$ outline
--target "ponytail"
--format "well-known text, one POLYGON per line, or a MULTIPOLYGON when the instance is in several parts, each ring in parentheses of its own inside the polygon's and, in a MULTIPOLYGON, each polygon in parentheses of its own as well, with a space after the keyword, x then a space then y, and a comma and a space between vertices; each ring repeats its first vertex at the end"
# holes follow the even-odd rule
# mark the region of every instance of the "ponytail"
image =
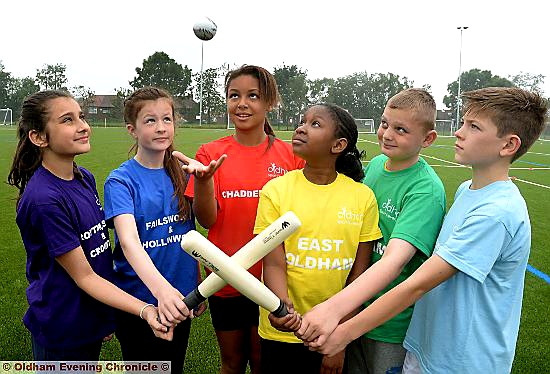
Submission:
POLYGON ((69 98, 73 98, 68 92, 56 90, 45 90, 33 94, 25 98, 22 105, 20 117, 17 128, 17 134, 18 142, 10 171, 7 180, 8 184, 17 187, 19 191, 18 202, 23 193, 27 184, 34 173, 42 163, 42 149, 30 141, 29 134, 32 130, 40 134, 46 134, 46 125, 48 121, 49 101, 60 97, 69 98))
POLYGON ((363 168, 361 161, 365 155, 365 151, 359 151, 357 147, 353 147, 353 149, 342 154, 337 158, 336 163, 336 171, 345 175, 357 182, 361 182, 365 176, 363 168))
POLYGON ((336 171, 345 175, 357 182, 361 182, 364 177, 364 173, 361 161, 365 155, 365 151, 360 151, 357 147, 358 133, 357 126, 354 119, 348 111, 334 104, 323 103, 321 104, 317 104, 327 108, 335 120, 337 126, 336 133, 336 138, 345 138, 348 142, 347 146, 336 160, 336 171))

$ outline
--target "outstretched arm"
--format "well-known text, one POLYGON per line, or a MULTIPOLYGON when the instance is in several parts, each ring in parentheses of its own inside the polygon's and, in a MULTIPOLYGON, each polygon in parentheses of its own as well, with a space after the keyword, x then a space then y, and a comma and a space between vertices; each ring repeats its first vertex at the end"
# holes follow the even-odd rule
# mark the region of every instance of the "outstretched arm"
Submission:
POLYGON ((356 316, 338 326, 323 344, 316 342, 308 343, 309 348, 331 356, 343 350, 350 342, 392 318, 414 303, 426 293, 454 275, 458 270, 437 255, 433 255, 406 280, 385 294, 356 316))
POLYGON ((148 323, 156 336, 168 340, 172 340, 173 334, 173 329, 168 329, 157 320, 158 316, 156 307, 147 307, 147 304, 128 294, 93 271, 84 254, 82 247, 80 246, 56 258, 58 262, 81 289, 97 300, 110 306, 135 315, 141 315, 148 323))
POLYGON ((136 273, 157 300, 161 322, 166 325, 176 324, 184 320, 190 316, 190 312, 183 301, 183 295, 166 280, 158 270, 142 246, 134 216, 130 214, 123 214, 116 216, 113 220, 115 229, 123 251, 126 258, 136 273))
MULTIPOLYGON (((360 276, 363 272, 367 270, 370 264, 372 251, 374 242, 370 241, 371 242, 359 242, 357 250, 355 260, 346 280, 346 286, 351 283, 360 276)), ((326 373, 342 373, 345 359, 345 351, 342 351, 337 354, 330 357, 324 354, 321 366, 321 374, 326 373)), ((341 319, 339 322, 342 322, 354 316, 359 311, 353 310, 341 319)), ((296 332, 295 335, 299 336, 296 332)))
POLYGON ((204 228, 208 229, 216 222, 217 216, 217 204, 214 193, 214 187, 213 176, 216 171, 223 163, 228 156, 224 154, 217 160, 212 160, 207 166, 198 161, 188 157, 179 151, 173 151, 172 155, 178 159, 184 164, 182 167, 184 171, 194 176, 194 187, 193 210, 198 221, 204 228))
POLYGON ((364 272, 356 277, 354 281, 334 296, 313 308, 304 315, 301 327, 297 333, 298 337, 305 341, 312 341, 316 340, 318 344, 322 344, 346 315, 352 312, 383 289, 399 276, 405 265, 409 262, 416 252, 416 248, 406 241, 394 238, 390 240, 381 259, 371 266, 364 272))

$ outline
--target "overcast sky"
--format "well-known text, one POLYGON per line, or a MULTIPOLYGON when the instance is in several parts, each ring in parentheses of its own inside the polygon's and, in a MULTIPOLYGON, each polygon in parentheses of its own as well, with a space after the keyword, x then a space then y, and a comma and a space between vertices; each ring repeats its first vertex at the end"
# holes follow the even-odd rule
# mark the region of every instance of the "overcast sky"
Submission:
POLYGON ((260 65, 272 71, 274 67, 294 64, 307 72, 310 79, 326 77, 336 78, 357 72, 380 73, 391 72, 414 81, 414 86, 431 85, 438 107, 443 107, 442 101, 449 83, 457 79, 459 68, 460 32, 456 26, 469 26, 463 33, 462 52, 462 72, 477 67, 503 77, 525 72, 547 76, 544 87, 546 95, 550 95, 550 16, 540 0, 502 1, 485 0, 439 1, 376 0, 279 0, 275 1, 169 0, 130 1, 120 0, 5 0, 0 8, 0 59, 6 70, 16 77, 34 76, 45 64, 65 64, 69 86, 84 85, 99 94, 109 94, 119 87, 129 87, 128 82, 135 77, 135 68, 156 51, 163 51, 179 63, 199 73, 201 62, 201 42, 192 31, 192 25, 204 16, 210 17, 219 27, 214 39, 204 43, 204 69, 228 63, 232 66, 246 63, 260 65))

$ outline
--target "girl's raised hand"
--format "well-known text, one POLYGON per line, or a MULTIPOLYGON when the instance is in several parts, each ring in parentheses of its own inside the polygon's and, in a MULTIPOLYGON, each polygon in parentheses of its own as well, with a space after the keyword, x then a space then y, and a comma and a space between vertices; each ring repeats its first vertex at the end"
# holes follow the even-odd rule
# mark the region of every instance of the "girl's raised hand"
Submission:
POLYGON ((216 160, 212 160, 207 166, 198 161, 194 159, 188 157, 182 153, 178 151, 173 151, 172 155, 183 163, 182 169, 189 174, 193 174, 197 179, 206 179, 211 178, 217 169, 222 165, 224 161, 227 157, 224 153, 220 158, 216 160))

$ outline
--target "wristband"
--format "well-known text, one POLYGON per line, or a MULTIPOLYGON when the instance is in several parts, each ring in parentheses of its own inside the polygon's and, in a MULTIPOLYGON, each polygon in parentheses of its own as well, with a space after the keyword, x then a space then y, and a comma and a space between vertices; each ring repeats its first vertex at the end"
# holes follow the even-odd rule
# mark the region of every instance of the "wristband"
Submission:
POLYGON ((150 306, 151 306, 155 307, 153 306, 155 305, 149 303, 145 305, 141 308, 139 315, 140 318, 143 319, 144 319, 143 317, 143 313, 146 308, 150 306))

